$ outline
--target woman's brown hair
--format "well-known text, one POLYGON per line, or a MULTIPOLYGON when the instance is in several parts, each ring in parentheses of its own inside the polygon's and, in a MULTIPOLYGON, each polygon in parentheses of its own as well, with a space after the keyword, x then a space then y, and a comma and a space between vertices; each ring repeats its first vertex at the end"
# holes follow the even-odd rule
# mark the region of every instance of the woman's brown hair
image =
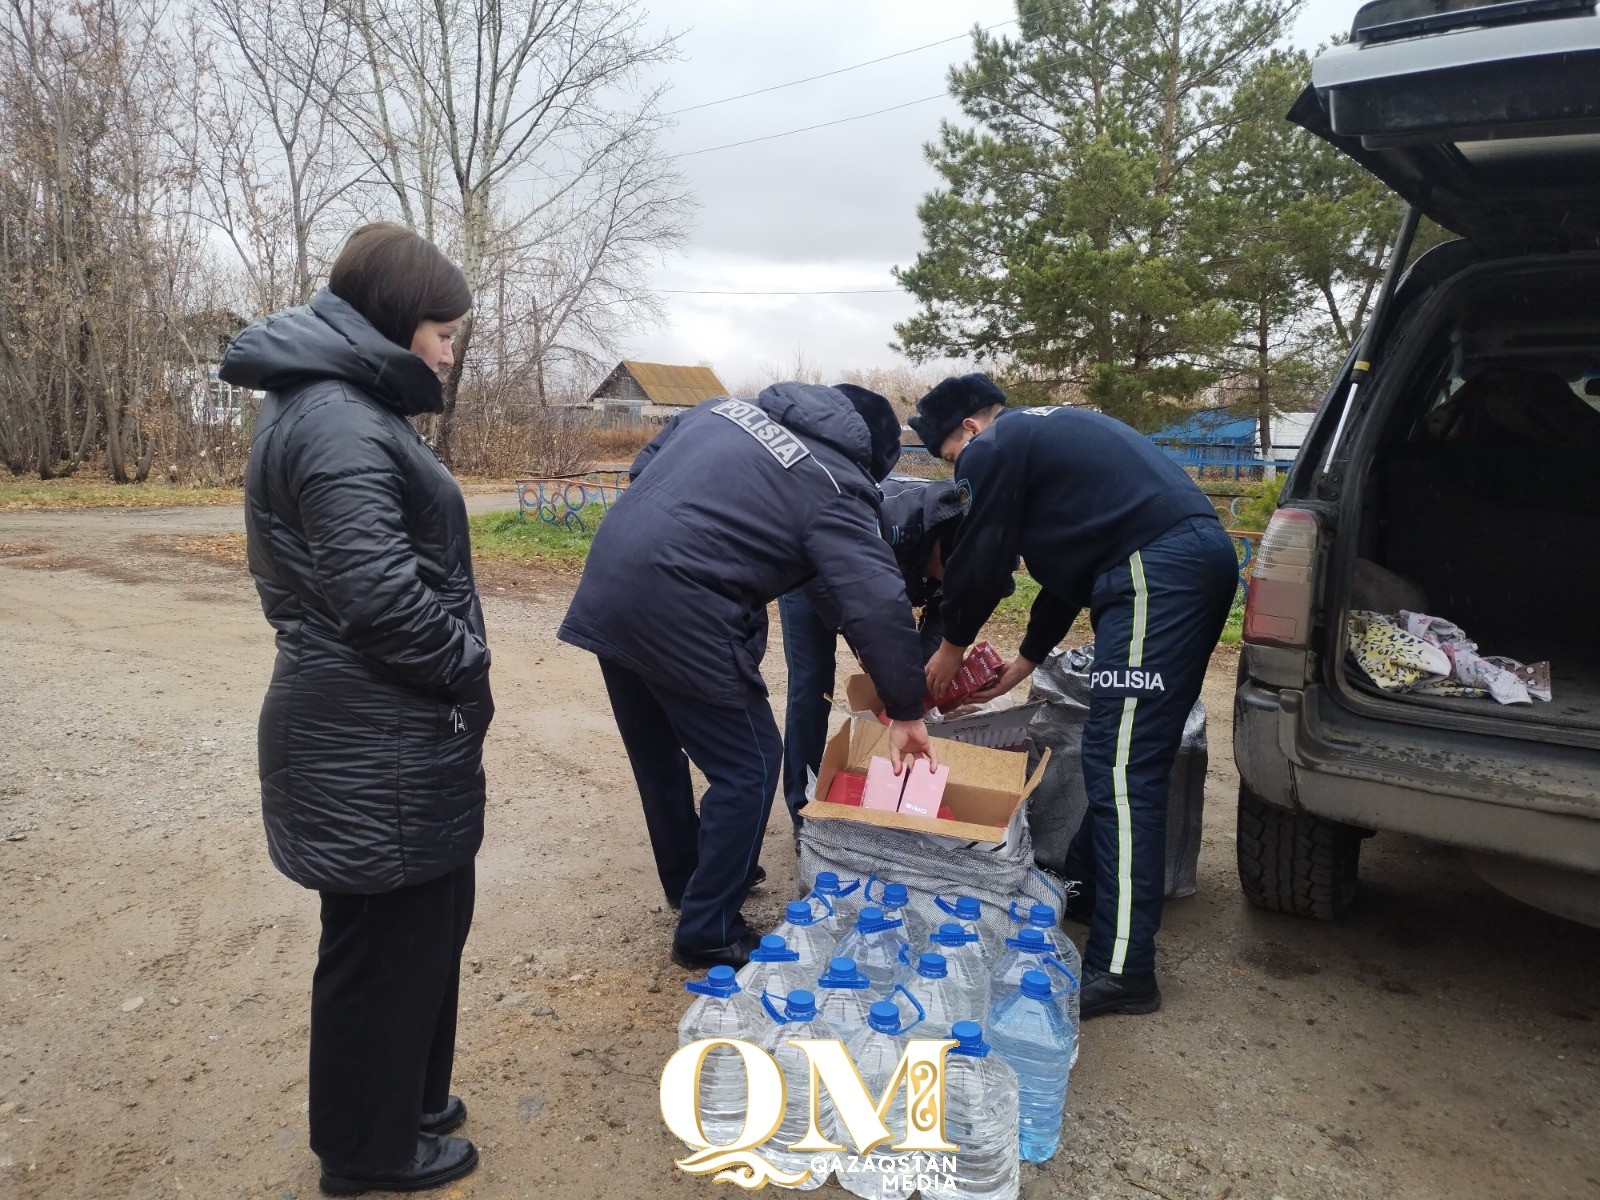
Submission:
POLYGON ((463 317, 472 307, 472 294, 462 273, 438 248, 411 229, 395 222, 381 221, 364 225, 350 234, 331 269, 328 286, 333 293, 360 312, 387 339, 409 349, 418 325, 424 320, 447 322, 463 317))

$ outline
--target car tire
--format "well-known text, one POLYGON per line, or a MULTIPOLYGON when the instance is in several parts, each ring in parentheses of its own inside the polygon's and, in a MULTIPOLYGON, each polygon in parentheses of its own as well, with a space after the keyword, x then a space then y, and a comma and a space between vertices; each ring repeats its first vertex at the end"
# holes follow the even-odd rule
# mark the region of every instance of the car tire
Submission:
POLYGON ((1238 800, 1237 859, 1241 888, 1250 904, 1270 911, 1330 921, 1344 915, 1355 899, 1362 832, 1355 828, 1269 803, 1241 787, 1238 800))

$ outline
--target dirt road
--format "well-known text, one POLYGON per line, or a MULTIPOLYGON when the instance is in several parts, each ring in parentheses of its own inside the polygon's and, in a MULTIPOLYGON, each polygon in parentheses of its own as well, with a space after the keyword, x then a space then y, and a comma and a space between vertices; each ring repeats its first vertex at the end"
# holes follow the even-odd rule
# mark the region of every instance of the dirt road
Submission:
MULTIPOLYGON (((138 548, 134 535, 236 530, 238 512, 202 510, 0 516, 0 657, 0 868, 4 871, 3 1044, 0 1048, 0 1188, 9 1197, 311 1198, 316 1165, 305 1145, 307 998, 317 930, 316 898, 275 874, 264 854, 254 770, 255 717, 273 652, 250 582, 235 570, 138 548)), ((1247 909, 1234 882, 1229 713, 1233 660, 1219 653, 1207 686, 1213 758, 1199 896, 1170 905, 1161 944, 1166 1007, 1151 1019, 1108 1018, 1086 1026, 1061 1155, 1044 1168, 1025 1168, 1024 1196, 1081 1198, 1600 1197, 1600 934, 1523 908, 1482 886, 1449 852, 1394 837, 1367 843, 1364 899, 1350 921, 1330 927, 1247 909)), ((685 976, 664 953, 672 923, 654 879, 641 814, 591 659, 553 640, 571 582, 552 578, 487 599, 499 713, 488 744, 490 810, 463 1001, 457 1080, 484 1163, 450 1198, 689 1197, 738 1194, 729 1186, 681 1176, 657 1110, 657 1075, 674 1044, 685 976)), ((793 884, 793 856, 784 821, 774 821, 764 858, 773 878, 751 905, 757 920, 773 922, 793 884)), ((781 653, 767 660, 781 696, 781 653)))

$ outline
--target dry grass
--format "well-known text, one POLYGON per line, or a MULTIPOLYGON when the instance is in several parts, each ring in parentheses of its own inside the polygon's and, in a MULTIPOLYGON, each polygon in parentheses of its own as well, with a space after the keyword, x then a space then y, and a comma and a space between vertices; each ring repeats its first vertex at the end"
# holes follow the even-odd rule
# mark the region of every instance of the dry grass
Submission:
POLYGON ((641 425, 592 429, 589 434, 589 441, 596 459, 602 461, 625 460, 631 462, 658 431, 658 426, 641 425))
POLYGON ((67 479, 49 481, 7 479, 0 481, 0 511, 76 510, 102 507, 125 508, 240 504, 243 497, 242 489, 234 487, 192 486, 152 482, 118 485, 110 482, 67 479))

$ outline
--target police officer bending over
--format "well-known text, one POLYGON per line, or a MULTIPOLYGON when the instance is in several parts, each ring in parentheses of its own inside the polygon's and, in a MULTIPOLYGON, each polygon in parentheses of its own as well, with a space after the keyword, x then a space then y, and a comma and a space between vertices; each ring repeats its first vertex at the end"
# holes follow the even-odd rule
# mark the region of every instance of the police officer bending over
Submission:
POLYGON ((680 915, 671 955, 681 966, 742 965, 758 940, 739 912, 746 893, 762 877, 757 861, 781 767, 781 742, 759 669, 767 642, 767 604, 809 580, 841 619, 887 707, 894 761, 934 756, 922 718, 924 677, 917 630, 892 549, 879 533, 879 481, 899 456, 899 423, 886 399, 866 391, 781 382, 750 401, 717 398, 672 419, 633 463, 630 486, 596 532, 579 587, 557 636, 596 654, 638 788, 663 890, 680 915), (697 817, 689 770, 691 760, 709 781, 697 817))
MULTIPOLYGON (((817 604, 803 587, 778 598, 788 679, 785 714, 783 780, 785 801, 798 832, 808 784, 819 768, 824 749, 837 669, 837 615, 819 613, 817 604)), ((919 614, 918 625, 924 659, 941 645, 943 625, 939 614, 943 569, 942 544, 952 533, 964 510, 953 482, 930 481, 906 475, 892 475, 882 481, 882 534, 891 546, 905 582, 909 602, 919 614)), ((844 384, 835 386, 846 392, 855 385, 844 384)))
POLYGON ((1185 724, 1237 587, 1237 556, 1211 505, 1188 475, 1135 430, 1102 414, 1074 408, 1006 409, 1005 395, 986 374, 948 378, 921 399, 911 423, 929 448, 955 464, 956 484, 968 494, 968 510, 945 568, 943 612, 946 640, 927 665, 928 686, 938 695, 954 676, 966 651, 1008 586, 1018 553, 1040 587, 1019 652, 984 699, 1014 688, 1064 638, 1080 610, 1088 607, 1095 635, 1096 654, 1081 754, 1089 809, 1067 860, 1067 874, 1086 884, 1082 909, 1090 914, 1080 1015, 1154 1012, 1161 1003, 1154 972, 1154 942, 1163 904, 1167 781, 1185 724))

